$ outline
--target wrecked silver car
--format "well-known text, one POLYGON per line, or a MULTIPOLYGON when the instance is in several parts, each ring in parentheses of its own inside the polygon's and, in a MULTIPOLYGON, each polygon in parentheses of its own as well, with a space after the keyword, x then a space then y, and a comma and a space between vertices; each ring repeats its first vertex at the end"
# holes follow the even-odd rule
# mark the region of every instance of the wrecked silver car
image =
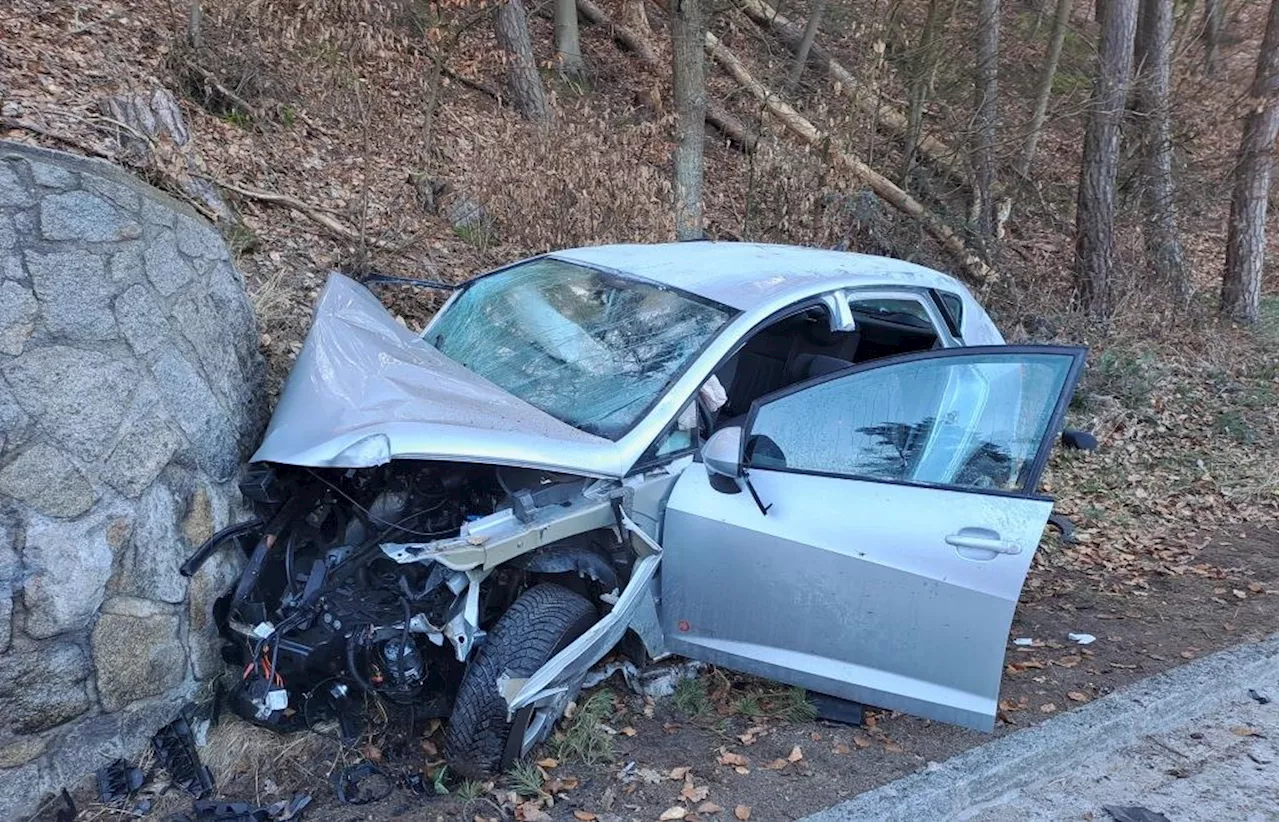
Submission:
POLYGON ((288 731, 337 715, 361 692, 412 706, 418 715, 447 718, 445 757, 463 775, 494 772, 545 739, 593 665, 616 646, 640 662, 676 654, 788 683, 830 696, 982 729, 993 726, 1007 634, 1024 579, 1053 503, 1036 489, 1083 360, 1082 348, 1007 345, 969 291, 948 276, 905 262, 840 252, 762 245, 700 242, 576 249, 520 262, 460 285, 421 335, 398 324, 364 285, 334 274, 242 489, 261 517, 218 536, 213 543, 239 542, 248 557, 242 577, 219 605, 229 659, 243 672, 230 704, 249 720, 288 731))

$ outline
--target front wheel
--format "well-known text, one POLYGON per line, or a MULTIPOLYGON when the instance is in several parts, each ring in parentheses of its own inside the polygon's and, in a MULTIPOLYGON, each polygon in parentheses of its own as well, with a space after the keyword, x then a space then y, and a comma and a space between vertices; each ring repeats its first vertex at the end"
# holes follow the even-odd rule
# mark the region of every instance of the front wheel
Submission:
POLYGON ((557 717, 525 714, 519 728, 507 719, 507 703, 497 687, 500 677, 527 678, 595 623, 598 617, 595 607, 584 597, 559 585, 544 583, 527 589, 498 620, 468 666, 461 683, 446 731, 444 753, 451 767, 465 778, 479 778, 499 771, 509 740, 515 734, 520 734, 518 753, 524 755, 550 732, 557 717))

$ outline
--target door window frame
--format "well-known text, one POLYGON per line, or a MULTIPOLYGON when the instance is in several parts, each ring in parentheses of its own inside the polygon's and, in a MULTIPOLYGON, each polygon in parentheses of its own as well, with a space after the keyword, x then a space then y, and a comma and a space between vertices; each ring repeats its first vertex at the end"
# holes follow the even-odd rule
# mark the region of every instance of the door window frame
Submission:
POLYGON ((852 309, 852 303, 867 300, 896 300, 913 301, 919 304, 929 318, 939 345, 948 348, 960 345, 960 341, 945 317, 938 308, 928 290, 921 290, 874 287, 864 289, 852 288, 842 290, 845 300, 856 324, 858 315, 852 309))
POLYGON ((1072 361, 1023 488, 1017 490, 969 487, 911 480, 899 480, 867 476, 856 476, 826 471, 772 466, 759 469, 785 473, 804 474, 850 480, 1007 497, 1029 498, 1052 501, 1052 497, 1038 492, 1039 482, 1063 423, 1088 349, 1078 346, 1008 345, 953 347, 906 353, 860 363, 848 368, 786 387, 754 401, 744 423, 739 464, 749 471, 746 450, 760 407, 771 402, 831 381, 886 367, 915 361, 996 354, 1050 354, 1059 356, 1070 355, 1072 361))

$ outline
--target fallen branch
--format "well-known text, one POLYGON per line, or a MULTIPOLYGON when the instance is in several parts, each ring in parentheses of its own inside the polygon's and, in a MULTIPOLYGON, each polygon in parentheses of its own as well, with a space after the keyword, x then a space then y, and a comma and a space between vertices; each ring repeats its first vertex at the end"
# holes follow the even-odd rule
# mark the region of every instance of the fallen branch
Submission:
POLYGON ((211 72, 192 60, 184 59, 183 65, 198 75, 216 91, 224 97, 242 109, 245 114, 255 121, 260 122, 264 119, 259 112, 258 108, 220 82, 211 72))
POLYGON ((39 135, 79 150, 87 155, 94 156, 114 162, 116 158, 114 154, 107 152, 83 142, 71 136, 51 130, 25 120, 5 116, 0 118, 0 125, 7 129, 20 130, 39 135))
POLYGON ((304 216, 323 227, 336 237, 358 244, 362 244, 383 250, 396 250, 393 246, 382 241, 362 237, 360 232, 326 213, 319 207, 313 206, 291 196, 273 192, 247 188, 223 181, 213 180, 216 186, 248 199, 283 206, 304 216))
POLYGON ((465 86, 488 96, 501 103, 502 96, 501 92, 497 89, 483 81, 470 78, 455 71, 447 66, 444 66, 442 70, 445 75, 465 86))
MULTIPOLYGON (((864 92, 857 78, 820 45, 814 42, 809 53, 809 62, 828 73, 837 83, 839 91, 867 115, 876 118, 877 123, 903 142, 911 139, 911 130, 908 118, 900 110, 864 92)), ((763 0, 736 0, 748 17, 762 27, 771 31, 794 53, 801 47, 804 31, 803 26, 791 20, 763 0)), ((960 152, 932 136, 921 132, 917 141, 917 150, 921 157, 966 188, 972 185, 960 152)))
POLYGON ((876 194, 898 210, 920 221, 924 228, 961 262, 963 268, 973 280, 982 283, 994 279, 994 273, 976 252, 967 245, 961 236, 915 199, 892 182, 840 147, 834 139, 820 130, 752 76, 746 68, 712 33, 708 32, 705 40, 707 50, 713 60, 719 63, 742 85, 756 96, 772 116, 807 143, 829 153, 836 165, 849 171, 876 194))
MULTIPOLYGON (((612 37, 622 46, 636 55, 649 70, 661 76, 667 69, 662 65, 656 52, 647 40, 633 31, 612 21, 602 9, 590 0, 577 0, 577 7, 582 16, 594 24, 608 28, 612 37)), ((754 151, 759 135, 726 109, 718 101, 708 100, 706 120, 747 153, 754 151)))

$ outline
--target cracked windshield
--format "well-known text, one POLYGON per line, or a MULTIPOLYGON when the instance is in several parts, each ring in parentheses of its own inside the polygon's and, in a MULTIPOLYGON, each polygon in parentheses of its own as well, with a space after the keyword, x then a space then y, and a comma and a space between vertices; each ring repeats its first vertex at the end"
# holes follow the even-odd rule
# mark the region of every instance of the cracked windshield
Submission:
POLYGON ((622 437, 658 397, 668 382, 681 373, 705 342, 723 326, 733 312, 669 288, 549 258, 524 263, 472 282, 425 332, 426 341, 476 373, 549 414, 584 431, 612 439, 622 437))

